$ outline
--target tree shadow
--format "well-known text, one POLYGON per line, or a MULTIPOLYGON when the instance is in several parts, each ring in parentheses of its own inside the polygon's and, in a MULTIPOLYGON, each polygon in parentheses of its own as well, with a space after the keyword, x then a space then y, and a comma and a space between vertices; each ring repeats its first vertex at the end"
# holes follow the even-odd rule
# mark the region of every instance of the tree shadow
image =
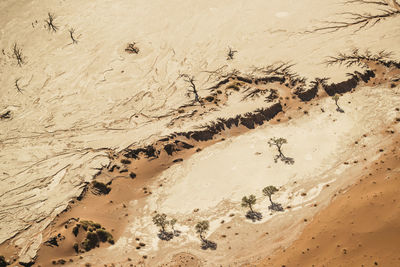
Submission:
POLYGON ((336 109, 337 112, 344 113, 345 111, 339 107, 336 109))
POLYGON ((263 217, 261 213, 259 212, 252 211, 248 211, 245 217, 248 219, 252 220, 253 222, 258 221, 260 221, 262 218, 263 217))
POLYGON ((216 250, 217 246, 217 244, 215 242, 204 239, 203 241, 202 239, 202 242, 201 249, 205 250, 209 249, 214 250, 216 250))
POLYGON ((286 164, 291 165, 293 165, 295 163, 294 159, 290 157, 287 157, 282 154, 280 155, 276 155, 274 159, 274 162, 277 163, 279 158, 280 159, 282 159, 280 160, 286 164))
POLYGON ((284 211, 284 210, 281 204, 277 203, 271 203, 270 207, 269 205, 268 208, 270 210, 277 211, 281 212, 284 211))
POLYGON ((158 233, 158 237, 162 240, 167 241, 171 240, 174 236, 174 233, 171 232, 161 231, 158 233))

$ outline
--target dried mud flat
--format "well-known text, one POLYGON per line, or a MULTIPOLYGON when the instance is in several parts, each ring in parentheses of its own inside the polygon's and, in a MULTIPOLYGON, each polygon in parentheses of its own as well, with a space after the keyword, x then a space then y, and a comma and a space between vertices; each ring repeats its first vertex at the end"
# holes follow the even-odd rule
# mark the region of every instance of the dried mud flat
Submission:
POLYGON ((256 1, 244 10, 241 2, 221 3, 187 1, 168 4, 124 1, 110 9, 109 2, 85 3, 81 8, 86 16, 77 13, 76 1, 63 2, 58 7, 50 2, 21 1, 17 3, 3 2, 2 30, 1 84, 7 89, 1 92, 1 143, 0 256, 4 255, 4 264, 31 266, 69 265, 74 266, 305 266, 398 265, 398 205, 396 196, 399 173, 400 69, 397 32, 400 7, 395 1, 349 1, 344 5, 332 0, 325 3, 309 0, 306 4, 256 1), (314 20, 352 8, 369 15, 379 12, 375 5, 386 7, 379 16, 363 17, 333 17, 337 20, 349 19, 352 23, 319 24, 314 20), (177 220, 173 236, 160 235, 152 220, 157 211, 177 220), (257 200, 254 209, 261 214, 259 219, 249 220, 241 203, 242 196, 254 194, 257 200), (203 249, 194 225, 201 220, 209 220, 210 227, 205 237, 216 250, 203 249), (284 152, 292 161, 274 161, 277 151, 266 142, 273 137, 285 138, 284 152), (268 198, 260 191, 269 184, 279 188, 272 198, 283 207, 283 211, 270 211, 268 198), (242 15, 248 23, 230 29, 221 13, 233 20, 242 15), (148 9, 155 15, 169 14, 166 20, 155 21, 146 16, 148 9), (197 7, 192 17, 179 11, 193 6, 197 7), (130 25, 139 27, 127 31, 125 26, 115 30, 114 25, 130 25), (263 7, 272 16, 263 22, 263 7), (22 34, 32 37, 29 44, 21 40, 22 34), (95 25, 89 22, 101 14, 103 18, 95 25), (346 33, 346 28, 355 26, 356 34, 346 33), (339 96, 338 107, 332 98, 335 94, 339 96), (183 43, 179 37, 190 33, 183 43), (127 39, 130 32, 135 39, 127 39), (304 14, 300 20, 296 13, 304 14))

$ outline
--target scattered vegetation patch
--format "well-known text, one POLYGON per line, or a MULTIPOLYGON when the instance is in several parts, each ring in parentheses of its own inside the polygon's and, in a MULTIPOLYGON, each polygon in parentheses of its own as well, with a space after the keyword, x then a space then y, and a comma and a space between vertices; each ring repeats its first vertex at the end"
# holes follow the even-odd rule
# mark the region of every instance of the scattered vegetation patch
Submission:
POLYGON ((101 224, 88 220, 83 220, 77 224, 73 227, 72 232, 76 238, 78 237, 80 229, 83 230, 86 235, 82 242, 76 242, 73 244, 73 248, 77 253, 82 252, 89 251, 94 248, 98 247, 102 241, 103 243, 107 242, 114 245, 114 240, 112 234, 108 232, 105 228, 101 226, 101 224))
POLYGON ((166 214, 162 214, 156 213, 156 215, 152 217, 153 222, 156 226, 160 227, 160 232, 159 230, 158 237, 162 240, 167 241, 171 240, 174 236, 179 236, 181 232, 180 231, 175 229, 174 227, 177 222, 177 221, 174 217, 170 220, 167 219, 167 215, 166 214), (169 226, 170 224, 172 231, 168 231, 167 228, 168 224, 169 226))

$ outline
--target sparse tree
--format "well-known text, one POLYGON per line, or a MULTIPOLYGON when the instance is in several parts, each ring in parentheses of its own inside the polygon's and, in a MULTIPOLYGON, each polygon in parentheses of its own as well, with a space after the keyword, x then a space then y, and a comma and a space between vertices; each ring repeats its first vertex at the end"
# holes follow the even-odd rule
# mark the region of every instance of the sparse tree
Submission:
POLYGON ((269 207, 269 209, 279 211, 283 211, 281 204, 275 203, 272 200, 272 195, 277 192, 278 192, 278 189, 274 186, 266 186, 262 191, 264 195, 264 196, 268 196, 269 200, 270 200, 271 204, 269 207))
POLYGON ((227 55, 227 60, 233 60, 235 53, 239 52, 236 50, 231 50, 233 49, 229 47, 229 49, 227 55))
POLYGON ((206 240, 203 235, 209 230, 209 221, 206 220, 198 222, 195 226, 196 232, 197 233, 198 233, 201 240, 204 241, 206 240))
POLYGON ((70 33, 70 37, 73 43, 73 44, 77 44, 79 42, 75 39, 74 32, 75 34, 75 29, 71 27, 72 28, 68 29, 69 33, 70 33))
POLYGON ((159 214, 157 213, 153 218, 153 223, 157 226, 161 228, 160 231, 165 232, 166 232, 166 227, 169 223, 169 221, 167 219, 167 215, 165 214, 159 214))
POLYGON ((133 43, 128 43, 126 49, 125 47, 125 51, 129 53, 138 54, 140 50, 139 49, 136 45, 136 42, 131 42, 133 43))
POLYGON ((294 159, 289 157, 287 157, 283 154, 282 149, 282 145, 287 143, 287 140, 284 138, 280 138, 272 137, 268 142, 269 146, 276 146, 278 150, 279 154, 274 157, 275 164, 279 158, 285 163, 288 164, 294 164, 294 159))
POLYGON ((334 100, 337 107, 336 111, 343 113, 344 111, 338 104, 338 100, 340 99, 340 95, 338 94, 334 94, 336 95, 332 96, 333 101, 334 100))
POLYGON ((17 61, 18 66, 22 67, 22 63, 23 64, 25 63, 23 54, 22 53, 22 49, 16 44, 18 43, 14 43, 13 48, 13 56, 17 61))
POLYGON ((341 21, 325 21, 325 26, 319 27, 307 32, 326 32, 324 33, 335 32, 344 29, 352 29, 356 32, 362 29, 375 26, 378 23, 389 18, 392 18, 400 15, 400 5, 398 0, 349 0, 344 2, 344 4, 352 4, 354 3, 364 5, 372 5, 376 7, 377 11, 378 12, 372 13, 345 12, 338 14, 347 17, 341 21))
POLYGON ((153 223, 157 226, 160 227, 160 231, 158 235, 160 239, 168 241, 169 240, 173 238, 173 233, 168 232, 166 228, 170 223, 171 222, 167 220, 167 215, 163 213, 164 214, 161 214, 157 213, 152 219, 153 223))
POLYGON ((278 191, 278 189, 274 186, 267 186, 269 187, 265 187, 262 191, 265 196, 268 196, 271 203, 272 204, 273 202, 271 197, 274 193, 278 191))
POLYGON ((202 242, 201 248, 205 250, 209 248, 213 250, 214 250, 217 248, 217 244, 214 242, 207 240, 204 236, 207 232, 209 229, 209 221, 205 220, 199 222, 195 225, 196 233, 198 233, 200 238, 202 242))
POLYGON ((195 84, 195 80, 194 76, 190 77, 190 76, 186 74, 183 74, 179 77, 183 77, 184 81, 188 83, 189 83, 190 88, 187 94, 188 98, 192 93, 194 96, 194 102, 198 102, 201 105, 203 105, 202 101, 201 101, 195 84))
POLYGON ((256 203, 256 199, 255 195, 250 195, 249 197, 245 196, 242 199, 242 204, 241 202, 242 207, 248 207, 252 213, 254 213, 254 209, 253 211, 252 206, 256 203))
POLYGON ((51 31, 55 32, 60 28, 56 25, 55 24, 55 19, 56 19, 55 15, 49 12, 48 14, 48 18, 46 20, 45 18, 46 25, 45 25, 49 31, 51 31))
POLYGON ((256 201, 256 196, 251 194, 247 197, 248 196, 244 196, 242 199, 241 206, 243 207, 247 207, 251 210, 246 213, 246 218, 251 219, 253 222, 257 220, 261 220, 262 218, 262 214, 253 210, 253 205, 255 205, 256 201))

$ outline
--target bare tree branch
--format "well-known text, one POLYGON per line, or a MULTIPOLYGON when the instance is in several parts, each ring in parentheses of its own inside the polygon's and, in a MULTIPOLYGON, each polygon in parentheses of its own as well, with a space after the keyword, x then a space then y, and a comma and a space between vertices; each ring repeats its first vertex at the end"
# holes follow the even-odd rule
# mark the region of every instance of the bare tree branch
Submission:
POLYGON ((13 50, 13 56, 17 61, 18 66, 22 67, 22 63, 23 64, 25 63, 23 54, 22 53, 22 49, 18 47, 17 43, 14 43, 13 50))
POLYGON ((54 24, 55 19, 56 19, 55 15, 49 12, 48 14, 48 18, 44 21, 48 24, 46 26, 50 32, 51 31, 56 32, 59 28, 58 26, 54 24))
POLYGON ((6 113, 0 114, 0 119, 10 119, 11 117, 11 111, 7 110, 9 111, 4 112, 6 113))
POLYGON ((233 49, 229 47, 229 50, 227 56, 227 60, 233 60, 234 56, 234 54, 238 52, 237 50, 231 50, 233 49))
POLYGON ((334 57, 330 57, 326 60, 323 62, 328 66, 336 64, 343 65, 347 67, 350 67, 354 65, 359 66, 363 66, 365 67, 367 62, 371 61, 383 63, 388 60, 390 60, 392 53, 384 51, 385 50, 380 51, 376 54, 371 54, 370 50, 366 50, 363 54, 360 54, 358 49, 354 49, 351 53, 352 54, 339 53, 339 55, 334 57))
POLYGON ((400 15, 400 5, 394 0, 377 1, 359 0, 349 0, 344 2, 344 4, 352 4, 357 3, 363 5, 367 4, 370 5, 376 5, 378 13, 367 13, 345 12, 338 14, 347 17, 344 21, 324 21, 325 26, 315 28, 315 29, 305 32, 308 33, 313 33, 317 32, 328 33, 335 32, 344 29, 354 29, 354 32, 356 32, 366 28, 370 28, 374 26, 378 23, 389 18, 392 18, 400 15), (377 7, 385 7, 384 9, 377 7))
POLYGON ((187 74, 181 74, 180 77, 183 77, 185 82, 189 83, 190 87, 188 94, 189 97, 191 93, 192 95, 193 93, 195 100, 194 98, 194 102, 198 102, 201 105, 203 105, 198 94, 198 92, 195 84, 195 80, 194 76, 191 77, 187 74))
POLYGON ((22 89, 20 87, 18 83, 21 78, 17 78, 15 81, 15 86, 17 90, 21 93, 22 93, 22 89))
POLYGON ((349 1, 344 1, 344 4, 352 4, 356 3, 365 4, 373 4, 377 5, 388 6, 388 3, 382 0, 383 1, 376 1, 360 0, 347 0, 349 1))
POLYGON ((71 40, 72 40, 73 44, 77 44, 78 42, 75 38, 74 36, 75 30, 74 28, 71 28, 67 31, 69 31, 71 40))

